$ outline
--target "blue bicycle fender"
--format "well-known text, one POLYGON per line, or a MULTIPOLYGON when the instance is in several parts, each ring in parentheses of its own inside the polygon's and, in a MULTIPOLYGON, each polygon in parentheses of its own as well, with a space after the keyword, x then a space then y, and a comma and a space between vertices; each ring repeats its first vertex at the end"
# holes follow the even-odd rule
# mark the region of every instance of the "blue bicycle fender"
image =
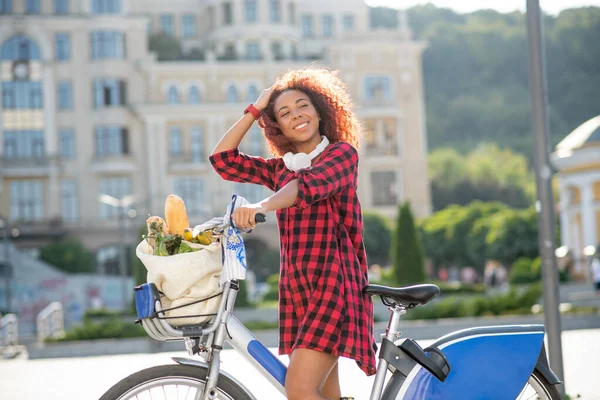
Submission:
POLYGON ((544 336, 544 325, 523 325, 476 328, 459 331, 443 337, 433 344, 443 352, 452 370, 443 383, 420 366, 416 366, 408 375, 395 400, 500 400, 515 399, 524 387, 535 367, 542 349, 544 336))

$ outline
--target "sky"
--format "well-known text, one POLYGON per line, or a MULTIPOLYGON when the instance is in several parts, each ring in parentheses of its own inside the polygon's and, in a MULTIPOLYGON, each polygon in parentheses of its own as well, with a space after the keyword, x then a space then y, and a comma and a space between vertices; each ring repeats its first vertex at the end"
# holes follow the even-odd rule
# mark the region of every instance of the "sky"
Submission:
MULTIPOLYGON (((366 3, 371 6, 384 6, 403 9, 416 5, 431 3, 439 7, 450 8, 458 12, 470 12, 479 9, 493 9, 502 12, 510 12, 516 10, 525 11, 527 0, 431 0, 366 0, 366 3)), ((584 6, 596 6, 600 7, 600 0, 540 0, 540 7, 547 13, 555 15, 565 8, 572 8, 584 6)))

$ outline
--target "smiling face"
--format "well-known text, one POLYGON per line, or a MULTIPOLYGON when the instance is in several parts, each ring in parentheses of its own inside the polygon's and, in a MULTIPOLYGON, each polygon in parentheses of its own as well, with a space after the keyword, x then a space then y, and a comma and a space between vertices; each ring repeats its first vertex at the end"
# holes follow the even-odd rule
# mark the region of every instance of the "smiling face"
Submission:
POLYGON ((279 95, 274 104, 274 111, 277 123, 282 133, 301 151, 306 147, 310 147, 314 143, 318 144, 321 140, 319 130, 319 116, 316 109, 306 93, 296 90, 287 90, 279 95))

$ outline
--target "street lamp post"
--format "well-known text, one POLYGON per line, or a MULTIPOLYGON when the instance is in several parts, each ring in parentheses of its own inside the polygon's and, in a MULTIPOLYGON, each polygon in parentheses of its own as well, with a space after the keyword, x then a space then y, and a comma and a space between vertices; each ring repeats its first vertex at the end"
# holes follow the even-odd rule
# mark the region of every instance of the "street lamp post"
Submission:
MULTIPOLYGON (((552 175, 553 171, 549 159, 547 141, 548 132, 547 113, 547 89, 546 85, 544 43, 542 33, 541 14, 539 0, 527 0, 527 26, 529 46, 529 76, 531 96, 534 139, 534 162, 535 168, 537 200, 536 205, 538 224, 538 243, 542 266, 544 310, 545 323, 548 334, 550 364, 555 373, 564 382, 561 336, 561 322, 559 310, 559 294, 558 271, 555 253, 555 221, 552 192, 552 175)), ((564 396, 564 383, 558 387, 564 396)))
POLYGON ((126 279, 127 277, 127 270, 125 234, 125 221, 126 209, 134 203, 135 197, 131 195, 118 199, 109 195, 103 194, 99 196, 99 200, 103 203, 116 208, 118 212, 119 245, 119 271, 122 278, 121 288, 122 290, 122 304, 123 310, 126 310, 128 302, 127 301, 129 290, 126 279))
POLYGON ((3 242, 4 252, 2 270, 5 280, 6 311, 9 312, 12 310, 12 289, 11 285, 12 273, 12 266, 9 259, 10 258, 9 249, 9 227, 7 222, 0 218, 0 229, 3 229, 3 242))

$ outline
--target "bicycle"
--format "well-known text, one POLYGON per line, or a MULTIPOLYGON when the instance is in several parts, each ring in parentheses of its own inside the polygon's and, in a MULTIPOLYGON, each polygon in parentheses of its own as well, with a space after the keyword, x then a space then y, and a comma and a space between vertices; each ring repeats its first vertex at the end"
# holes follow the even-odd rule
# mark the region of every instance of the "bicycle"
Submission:
MULTIPOLYGON (((520 325, 472 328, 454 332, 439 339, 423 350, 412 338, 402 338, 398 329, 400 317, 414 307, 426 304, 440 293, 440 288, 430 283, 400 288, 372 285, 365 286, 364 293, 379 297, 390 310, 390 319, 379 349, 377 368, 371 391, 370 400, 412 399, 443 400, 460 399, 538 399, 555 400, 562 399, 556 387, 561 382, 549 367, 543 340, 545 331, 543 325, 520 325), (385 382, 389 372, 392 376, 385 382)), ((285 396, 286 366, 257 339, 232 313, 240 283, 235 278, 224 282, 219 307, 212 319, 205 324, 174 327, 168 321, 161 305, 160 294, 154 284, 147 283, 136 288, 136 305, 139 321, 151 338, 161 341, 183 341, 190 356, 199 355, 204 361, 173 357, 174 364, 157 366, 139 371, 123 379, 107 391, 100 400, 120 400, 144 398, 156 399, 159 391, 164 399, 181 399, 212 400, 216 399, 249 400, 257 399, 241 382, 220 368, 220 353, 226 341, 285 396)), ((226 229, 229 225, 225 222, 217 229, 226 229)), ((257 222, 264 222, 264 216, 257 216, 257 222)), ((227 247, 223 240, 222 248, 227 247)))

